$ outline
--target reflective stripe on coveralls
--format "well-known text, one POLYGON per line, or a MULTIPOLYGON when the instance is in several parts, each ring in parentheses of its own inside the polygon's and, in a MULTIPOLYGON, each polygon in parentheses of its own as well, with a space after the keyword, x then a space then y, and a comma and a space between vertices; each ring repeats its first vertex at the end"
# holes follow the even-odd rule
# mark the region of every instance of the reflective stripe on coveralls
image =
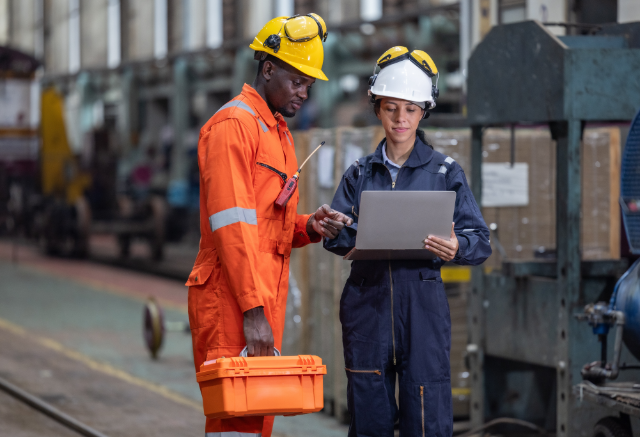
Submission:
MULTIPOLYGON (((439 259, 431 260, 354 261, 340 301, 340 319, 342 326, 345 364, 348 381, 347 391, 348 405, 351 419, 349 437, 393 436, 394 423, 398 418, 401 436, 450 436, 452 432, 452 401, 449 358, 451 339, 451 324, 447 298, 440 274, 440 268, 444 262, 439 259), (395 399, 396 374, 399 381, 399 409, 395 399)), ((489 232, 471 192, 461 167, 452 159, 435 151, 417 139, 410 156, 399 171, 393 184, 389 170, 383 165, 382 142, 374 153, 357 161, 345 173, 335 195, 331 207, 354 219, 353 225, 345 227, 335 240, 324 240, 324 248, 339 255, 345 255, 355 246, 361 192, 367 190, 456 191, 456 200, 454 213, 455 231, 460 248, 453 262, 464 265, 479 265, 490 255, 489 232)))
POLYGON ((207 432, 204 437, 262 437, 261 433, 256 434, 254 433, 242 433, 233 431, 231 432, 207 432))
MULTIPOLYGON (((216 114, 221 111, 228 108, 234 107, 238 107, 246 111, 255 116, 255 112, 245 103, 239 100, 234 100, 222 106, 216 113, 216 114)), ((261 119, 257 119, 264 133, 268 132, 268 128, 261 119)))
POLYGON ((252 225, 257 225, 256 209, 247 209, 238 207, 234 207, 223 211, 221 211, 209 217, 210 226, 212 232, 215 232, 216 230, 234 223, 243 222, 252 225))
MULTIPOLYGON (((200 171, 200 249, 192 271, 186 284, 189 288, 189 314, 196 372, 204 361, 226 356, 238 356, 246 344, 243 331, 243 312, 261 305, 274 334, 275 347, 281 349, 288 288, 289 260, 292 247, 301 247, 312 242, 305 230, 310 215, 297 215, 298 193, 294 194, 285 208, 277 208, 274 203, 284 184, 282 176, 295 174, 298 165, 286 123, 280 114, 273 115, 267 104, 253 88, 245 84, 241 94, 221 108, 201 129, 198 147, 198 163, 200 171)), ((226 436, 233 432, 270 437, 274 418, 255 416, 220 420, 207 419, 205 432, 226 436)), ((318 235, 313 242, 321 240, 318 235)))

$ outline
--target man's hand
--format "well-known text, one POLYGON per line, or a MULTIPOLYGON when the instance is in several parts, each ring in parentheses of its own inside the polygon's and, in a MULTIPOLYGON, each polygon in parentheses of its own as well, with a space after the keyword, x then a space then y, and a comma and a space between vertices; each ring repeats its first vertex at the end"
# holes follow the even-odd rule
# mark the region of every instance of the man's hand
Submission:
POLYGON ((265 316, 263 307, 257 307, 244 312, 244 316, 243 329, 247 347, 247 356, 251 357, 256 356, 274 356, 274 339, 272 330, 265 316))
POLYGON ((431 235, 426 239, 424 241, 425 245, 425 249, 427 249, 445 261, 450 261, 455 258, 459 247, 458 240, 454 231, 454 227, 455 223, 452 223, 451 234, 449 241, 431 235))
POLYGON ((308 234, 314 232, 318 235, 332 239, 336 238, 345 225, 351 225, 354 221, 344 214, 330 208, 330 205, 323 205, 312 215, 307 223, 306 229, 308 234))

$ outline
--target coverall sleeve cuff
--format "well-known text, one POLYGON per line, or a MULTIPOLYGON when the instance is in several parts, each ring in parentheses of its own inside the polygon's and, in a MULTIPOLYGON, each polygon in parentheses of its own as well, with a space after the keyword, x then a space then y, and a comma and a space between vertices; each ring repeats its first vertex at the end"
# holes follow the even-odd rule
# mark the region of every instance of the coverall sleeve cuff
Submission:
POLYGON ((310 243, 317 243, 322 240, 322 236, 313 232, 313 237, 308 234, 306 228, 308 222, 310 218, 313 214, 306 214, 304 215, 298 215, 296 222, 295 236, 301 244, 298 246, 303 246, 310 243))
POLYGON ((455 257, 453 261, 458 261, 462 259, 464 259, 464 255, 466 254, 469 244, 469 243, 468 239, 464 236, 458 235, 458 243, 459 245, 458 250, 455 257))
POLYGON ((264 306, 264 303, 261 297, 255 295, 250 294, 246 295, 240 296, 236 299, 240 308, 243 313, 249 310, 257 307, 264 306))

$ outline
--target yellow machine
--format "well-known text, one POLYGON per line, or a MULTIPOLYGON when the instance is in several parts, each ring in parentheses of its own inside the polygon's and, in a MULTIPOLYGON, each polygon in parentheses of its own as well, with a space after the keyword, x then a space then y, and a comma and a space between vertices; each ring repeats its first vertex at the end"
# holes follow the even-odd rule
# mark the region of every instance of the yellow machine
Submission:
POLYGON ((69 205, 73 205, 82 197, 83 193, 91 184, 91 176, 80 171, 68 143, 63 113, 63 98, 52 86, 42 92, 41 106, 41 160, 42 194, 63 198, 69 205))
POLYGON ((35 231, 41 246, 46 253, 68 256, 86 256, 89 252, 89 242, 91 234, 106 234, 114 236, 119 243, 121 256, 128 257, 131 241, 137 237, 149 241, 151 257, 156 260, 162 257, 167 209, 163 197, 156 195, 136 200, 124 193, 116 194, 115 181, 111 179, 105 184, 96 184, 100 171, 115 174, 114 167, 118 161, 111 162, 108 171, 103 168, 98 168, 95 178, 81 168, 69 144, 65 124, 63 98, 52 86, 42 92, 41 101, 41 130, 40 166, 42 200, 35 222, 35 231), (89 201, 92 192, 94 196, 102 196, 113 200, 98 206, 89 201))
POLYGON ((68 142, 63 113, 63 97, 51 86, 43 92, 41 98, 41 126, 40 133, 41 139, 40 158, 42 205, 35 221, 35 231, 41 246, 46 253, 81 256, 85 256, 88 252, 91 217, 90 207, 83 195, 91 183, 91 178, 88 174, 81 172, 68 142))

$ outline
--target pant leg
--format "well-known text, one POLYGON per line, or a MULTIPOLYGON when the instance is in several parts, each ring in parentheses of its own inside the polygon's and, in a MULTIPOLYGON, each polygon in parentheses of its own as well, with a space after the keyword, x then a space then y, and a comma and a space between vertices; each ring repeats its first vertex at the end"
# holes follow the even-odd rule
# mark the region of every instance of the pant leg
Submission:
POLYGON ((271 437, 273 429, 275 417, 273 416, 264 416, 262 435, 261 437, 271 437))
MULTIPOLYGON (((243 329, 244 317, 236 300, 231 292, 222 272, 221 265, 216 252, 211 250, 206 261, 206 267, 199 264, 198 274, 192 276, 189 283, 189 318, 192 336, 195 369, 198 373, 201 364, 206 360, 214 359, 224 356, 228 357, 237 356, 246 344, 243 329)), ((263 298, 265 315, 273 331, 275 346, 281 350, 288 286, 289 258, 282 255, 261 253, 260 274, 264 282, 263 298)), ((206 419, 206 433, 219 433, 223 436, 234 437, 234 432, 265 437, 270 437, 273 426, 273 417, 252 416, 229 419, 206 419)))
POLYGON ((395 371, 389 366, 391 323, 389 308, 389 291, 383 285, 361 286, 350 279, 345 286, 340 305, 340 318, 342 325, 345 365, 348 380, 347 391, 348 408, 351 417, 349 437, 393 437, 393 428, 397 412, 395 397, 395 371))
POLYGON ((396 334, 399 381, 399 401, 400 437, 450 437, 452 433, 452 401, 450 377, 450 360, 451 326, 448 302, 441 278, 423 281, 418 278, 396 283, 395 315, 398 320, 396 334))

